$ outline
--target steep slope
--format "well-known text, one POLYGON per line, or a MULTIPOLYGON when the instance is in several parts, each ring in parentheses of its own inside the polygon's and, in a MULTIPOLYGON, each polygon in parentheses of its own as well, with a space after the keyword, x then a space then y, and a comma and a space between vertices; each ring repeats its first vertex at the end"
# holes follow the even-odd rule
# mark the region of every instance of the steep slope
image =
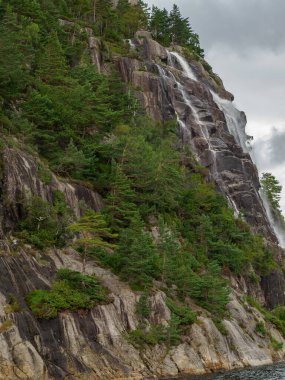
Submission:
MULTIPOLYGON (((72 250, 53 250, 43 254, 31 248, 18 246, 17 241, 3 243, 1 259, 1 293, 1 346, 0 379, 61 379, 65 378, 90 379, 140 379, 152 375, 175 375, 181 372, 198 374, 220 369, 231 369, 249 365, 269 364, 283 357, 285 350, 275 351, 272 347, 272 339, 281 343, 285 342, 279 332, 265 320, 263 315, 244 301, 242 293, 250 291, 242 279, 238 282, 232 278, 233 289, 227 317, 223 322, 223 336, 209 317, 209 313, 197 307, 199 317, 183 337, 183 342, 174 347, 162 344, 142 349, 133 344, 127 337, 128 331, 137 329, 140 323, 135 307, 142 293, 133 291, 107 270, 101 268, 91 261, 87 264, 87 273, 96 275, 112 293, 113 300, 112 304, 99 306, 82 314, 64 312, 52 321, 37 320, 26 307, 25 296, 34 289, 48 287, 55 278, 56 269, 62 267, 80 270, 81 262, 77 253, 72 250), (7 312, 7 307, 11 293, 19 300, 21 310, 7 312), (255 328, 263 323, 270 332, 266 337, 255 328)), ((228 130, 225 117, 214 101, 210 89, 218 91, 223 95, 230 97, 222 88, 213 87, 207 76, 201 81, 188 78, 172 55, 151 40, 146 38, 141 46, 144 52, 156 47, 151 58, 169 59, 169 65, 154 63, 149 55, 144 62, 127 58, 118 58, 117 63, 124 78, 140 88, 138 95, 144 102, 145 107, 151 115, 157 118, 171 118, 176 113, 180 121, 181 135, 184 144, 190 144, 203 164, 209 167, 211 175, 223 193, 240 208, 245 207, 251 211, 247 218, 253 227, 265 233, 268 238, 274 240, 257 193, 258 182, 256 170, 248 155, 244 153, 228 130), (259 210, 259 214, 255 216, 254 209, 259 210)), ((4 176, 2 182, 3 216, 3 227, 6 232, 19 218, 17 205, 24 191, 50 201, 53 188, 62 191, 69 206, 80 216, 79 201, 83 199, 91 208, 98 210, 103 206, 99 196, 84 186, 59 181, 53 174, 50 185, 44 184, 39 177, 38 166, 34 157, 18 149, 6 148, 3 155, 4 176)), ((171 312, 166 304, 166 294, 157 290, 150 298, 151 312, 148 323, 163 324, 170 322, 171 312)), ((203 74, 196 68, 196 76, 203 74)))
MULTIPOLYGON (((178 375, 182 373, 197 374, 272 363, 285 358, 285 289, 283 252, 278 245, 259 194, 258 172, 249 154, 245 132, 246 116, 232 105, 233 96, 225 90, 220 79, 212 73, 206 62, 177 45, 167 49, 154 40, 148 31, 139 31, 129 42, 108 36, 108 29, 102 20, 91 29, 89 8, 81 21, 75 19, 82 10, 73 4, 66 18, 61 18, 54 2, 40 18, 30 17, 28 4, 23 8, 15 1, 19 14, 15 19, 8 6, 5 22, 7 30, 20 25, 30 36, 24 69, 29 71, 26 85, 19 89, 10 77, 2 93, 1 119, 0 214, 1 218, 0 267, 0 379, 50 380, 67 379, 147 379, 178 375), (90 209, 101 223, 75 234, 71 234, 71 226, 90 209), (80 302, 89 292, 93 278, 99 281, 94 290, 105 288, 110 292, 107 297, 88 304, 80 302), (84 274, 75 288, 59 277, 59 269, 68 268, 71 275, 83 273, 82 256, 88 256, 84 274), (40 45, 35 21, 43 35, 44 49, 40 45), (124 86, 114 73, 115 68, 128 86, 124 86), (112 228, 115 244, 109 239, 112 228), (92 30, 102 32, 100 39, 92 30), (261 234, 262 238, 252 235, 251 231, 261 234)), ((108 17, 117 23, 116 13, 108 8, 108 17)), ((130 29, 114 23, 119 30, 130 29)), ((120 2, 129 11, 128 2, 120 2)), ((63 1, 60 9, 67 9, 63 1)))

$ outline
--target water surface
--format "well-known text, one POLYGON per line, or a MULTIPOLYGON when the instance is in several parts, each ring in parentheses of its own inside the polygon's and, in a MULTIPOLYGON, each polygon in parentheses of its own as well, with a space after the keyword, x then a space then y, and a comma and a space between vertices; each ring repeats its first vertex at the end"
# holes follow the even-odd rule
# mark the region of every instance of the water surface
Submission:
MULTIPOLYGON (((179 378, 179 380, 285 380, 285 363, 277 364, 277 365, 262 367, 246 369, 220 374, 200 376, 184 376, 179 378)), ((166 380, 177 380, 177 378, 170 378, 166 380)))

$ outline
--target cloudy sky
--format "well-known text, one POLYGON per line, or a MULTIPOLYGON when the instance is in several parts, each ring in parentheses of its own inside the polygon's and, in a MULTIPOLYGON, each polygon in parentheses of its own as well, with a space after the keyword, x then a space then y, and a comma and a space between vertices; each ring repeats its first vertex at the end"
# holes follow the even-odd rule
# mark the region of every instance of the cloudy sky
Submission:
MULTIPOLYGON (((194 31, 200 35, 201 44, 206 53, 206 58, 223 80, 226 88, 235 95, 235 102, 238 108, 245 111, 248 118, 247 133, 254 137, 256 160, 260 171, 271 171, 283 185, 283 193, 282 206, 285 214, 285 21, 285 0, 176 0, 175 2, 180 8, 183 15, 189 18, 194 31)), ((148 4, 169 9, 173 6, 171 0, 148 0, 148 4)))

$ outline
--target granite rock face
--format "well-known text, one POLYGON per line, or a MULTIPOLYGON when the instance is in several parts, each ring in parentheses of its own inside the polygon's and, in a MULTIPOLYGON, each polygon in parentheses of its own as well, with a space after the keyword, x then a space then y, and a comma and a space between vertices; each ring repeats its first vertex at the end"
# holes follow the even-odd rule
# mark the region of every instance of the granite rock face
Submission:
MULTIPOLYGON (((112 300, 109 304, 99 305, 90 311, 77 313, 61 312, 57 318, 50 320, 36 320, 28 308, 24 298, 34 289, 48 289, 56 277, 56 270, 63 267, 80 271, 83 266, 77 253, 71 249, 63 250, 52 250, 44 255, 27 246, 19 246, 13 243, 13 230, 22 215, 21 202, 25 195, 34 195, 52 203, 54 192, 60 190, 77 218, 82 215, 81 202, 98 212, 104 205, 99 194, 80 183, 70 183, 47 171, 37 156, 20 149, 7 146, 4 150, 2 159, 0 191, 1 238, 0 245, 0 380, 59 380, 63 379, 102 380, 111 380, 159 378, 163 376, 175 376, 181 373, 202 374, 218 370, 227 370, 248 366, 270 364, 285 357, 285 340, 271 324, 266 322, 261 314, 243 300, 244 294, 251 294, 270 307, 285 303, 285 281, 281 272, 276 271, 262 279, 261 287, 246 283, 245 278, 229 278, 232 290, 227 317, 222 323, 223 328, 218 329, 211 319, 209 313, 196 307, 199 314, 197 322, 190 327, 176 347, 161 345, 140 349, 131 343, 127 333, 138 328, 140 321, 136 312, 136 305, 142 293, 133 291, 108 270, 99 267, 92 261, 87 261, 86 270, 88 274, 95 274, 110 291, 112 300), (20 311, 14 312, 7 307, 12 294, 20 305, 20 311), (269 333, 264 337, 256 331, 257 323, 263 323, 269 333), (282 349, 275 351, 272 346, 270 336, 284 345, 282 349)), ((244 216, 254 231, 261 232, 271 244, 276 242, 258 193, 259 186, 258 173, 244 144, 246 118, 244 113, 232 109, 231 101, 234 97, 224 89, 221 82, 209 74, 201 63, 190 59, 187 63, 191 72, 187 76, 179 57, 152 40, 149 34, 138 33, 133 41, 138 53, 137 58, 125 57, 116 57, 116 63, 123 79, 132 85, 148 114, 159 121, 171 120, 177 117, 182 144, 190 145, 199 162, 209 169, 209 179, 214 180, 218 190, 226 196, 236 213, 246 210, 244 216), (235 130, 226 111, 234 112, 240 131, 235 130)), ((164 292, 156 291, 150 296, 151 312, 149 323, 167 325, 171 317, 164 292)), ((104 65, 101 43, 89 32, 89 50, 94 63, 100 71, 104 65)), ((174 52, 184 53, 179 47, 173 47, 174 52)))
MULTIPOLYGON (((195 80, 186 76, 179 62, 172 53, 149 38, 144 38, 143 42, 138 42, 137 46, 141 53, 141 60, 124 57, 118 61, 118 67, 123 79, 134 86, 137 90, 137 95, 149 115, 160 122, 178 118, 180 129, 181 138, 184 144, 189 144, 192 148, 201 164, 209 169, 212 177, 216 183, 218 188, 229 200, 230 205, 236 208, 237 212, 242 212, 254 231, 260 233, 272 242, 276 243, 276 238, 271 228, 258 192, 260 185, 257 170, 251 159, 249 153, 244 151, 231 131, 226 119, 225 114, 220 108, 213 93, 217 94, 221 101, 234 98, 221 85, 216 83, 205 70, 201 64, 193 61, 187 63, 195 76, 195 80)), ((235 110, 240 129, 245 133, 246 118, 243 112, 235 110)))
POLYGON ((3 174, 1 187, 2 235, 11 232, 16 222, 20 219, 22 210, 20 204, 25 196, 37 196, 48 202, 52 202, 54 195, 54 191, 59 191, 63 193, 67 204, 72 210, 76 217, 80 217, 82 212, 81 209, 81 202, 84 202, 88 207, 98 211, 102 208, 103 205, 101 196, 90 189, 80 184, 72 183, 68 183, 59 179, 52 173, 47 171, 45 179, 41 177, 41 170, 45 170, 39 160, 34 156, 18 149, 8 147, 4 149, 2 160, 3 174))
MULTIPOLYGON (((36 320, 26 306, 25 297, 29 291, 39 288, 47 288, 55 276, 56 269, 63 267, 81 271, 82 263, 74 251, 53 251, 45 258, 45 265, 41 264, 40 255, 33 257, 21 249, 14 257, 4 253, 0 258, 0 277, 7 279, 1 285, 0 300, 0 379, 7 380, 23 379, 27 380, 76 379, 141 379, 153 376, 176 375, 180 373, 201 374, 222 369, 232 369, 250 365, 264 365, 283 358, 285 349, 275 352, 271 346, 270 339, 258 335, 255 330, 257 321, 265 323, 261 315, 255 310, 240 302, 240 293, 233 292, 231 301, 228 306, 229 319, 222 321, 227 335, 222 335, 210 318, 206 315, 201 315, 196 323, 192 325, 180 344, 172 348, 162 345, 140 350, 131 344, 127 337, 128 331, 138 328, 139 322, 136 312, 136 303, 141 295, 132 291, 128 286, 107 270, 98 267, 92 262, 88 262, 86 267, 87 273, 96 275, 111 292, 113 301, 106 305, 99 305, 89 312, 79 314, 64 312, 54 319, 47 321, 36 320), (21 306, 21 310, 16 313, 7 313, 6 307, 11 293, 15 295, 21 306), (11 323, 4 329, 7 319, 11 323)), ((167 324, 170 319, 170 312, 165 302, 166 296, 163 292, 159 291, 151 296, 152 314, 149 322, 167 324)), ((278 332, 269 325, 266 326, 279 342, 285 342, 278 332)))

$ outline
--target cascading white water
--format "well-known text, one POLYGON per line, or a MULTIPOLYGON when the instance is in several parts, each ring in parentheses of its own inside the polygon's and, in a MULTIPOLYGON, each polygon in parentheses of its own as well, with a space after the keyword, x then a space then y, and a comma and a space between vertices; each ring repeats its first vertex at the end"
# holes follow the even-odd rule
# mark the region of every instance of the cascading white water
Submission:
POLYGON ((126 40, 129 44, 131 49, 134 50, 136 49, 136 45, 133 43, 132 39, 128 39, 126 40))
POLYGON ((175 57, 180 65, 185 75, 186 76, 191 79, 197 81, 197 78, 193 71, 186 60, 181 55, 176 52, 170 52, 170 55, 175 57))
POLYGON ((219 95, 212 91, 211 91, 213 99, 218 106, 220 110, 224 113, 226 119, 227 125, 229 131, 234 137, 237 144, 242 147, 243 151, 247 154, 249 151, 249 138, 245 132, 245 120, 241 116, 240 110, 237 110, 232 102, 226 99, 222 99, 219 95))
MULTIPOLYGON (((234 137, 237 144, 240 145, 245 153, 249 153, 254 164, 256 164, 254 148, 250 149, 251 148, 248 136, 246 135, 245 128, 245 121, 241 117, 241 113, 234 107, 233 103, 225 99, 220 98, 217 94, 211 91, 213 99, 220 109, 224 113, 229 131, 234 137)), ((283 228, 278 223, 274 217, 270 204, 265 193, 261 190, 259 193, 261 199, 270 225, 276 236, 281 247, 285 248, 285 232, 283 228)))
MULTIPOLYGON (((235 108, 234 104, 230 101, 222 98, 217 94, 215 92, 211 91, 213 99, 219 108, 224 114, 229 132, 232 134, 236 142, 242 149, 244 153, 249 153, 253 162, 255 163, 254 147, 252 151, 249 139, 245 131, 245 126, 246 122, 240 111, 235 108)), ((204 138, 208 141, 209 149, 212 153, 214 162, 214 171, 216 171, 216 151, 212 146, 209 137, 207 128, 203 128, 204 123, 200 121, 198 113, 192 104, 183 87, 178 81, 177 85, 185 102, 190 108, 198 125, 201 127, 201 132, 204 138)), ((260 192, 260 197, 262 201, 269 223, 277 238, 281 247, 285 248, 285 231, 275 222, 268 200, 264 193, 260 192)), ((176 52, 169 52, 169 62, 171 66, 174 66, 171 56, 176 58, 182 69, 185 76, 193 80, 198 81, 198 79, 188 63, 181 55, 176 52)), ((235 201, 229 198, 229 204, 234 208, 235 215, 239 215, 239 211, 235 201)), ((183 123, 184 128, 187 128, 184 122, 180 120, 179 121, 180 126, 183 123)))

